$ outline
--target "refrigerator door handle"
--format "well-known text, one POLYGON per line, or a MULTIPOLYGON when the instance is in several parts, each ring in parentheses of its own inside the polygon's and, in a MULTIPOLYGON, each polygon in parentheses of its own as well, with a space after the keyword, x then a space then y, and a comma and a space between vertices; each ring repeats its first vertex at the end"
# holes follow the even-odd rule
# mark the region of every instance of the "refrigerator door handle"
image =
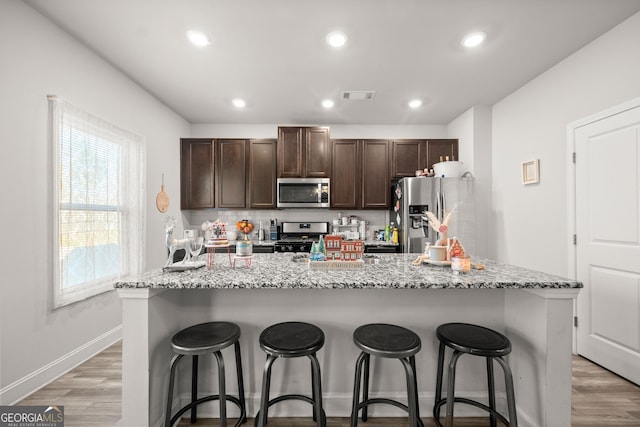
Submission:
POLYGON ((446 200, 445 195, 444 193, 440 193, 441 200, 442 214, 441 221, 443 221, 445 216, 446 216, 447 211, 446 210, 446 200))

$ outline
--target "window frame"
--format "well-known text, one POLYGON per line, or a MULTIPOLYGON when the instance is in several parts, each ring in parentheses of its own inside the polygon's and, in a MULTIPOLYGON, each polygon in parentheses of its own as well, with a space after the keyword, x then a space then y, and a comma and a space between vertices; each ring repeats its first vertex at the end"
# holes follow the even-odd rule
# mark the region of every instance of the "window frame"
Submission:
MULTIPOLYGON (((52 308, 57 309, 114 290, 113 285, 116 280, 131 275, 141 273, 145 267, 143 254, 145 230, 145 202, 144 179, 146 166, 144 137, 122 129, 104 120, 83 111, 65 101, 49 96, 51 186, 50 198, 51 216, 51 266, 53 282, 52 308), (117 273, 65 287, 62 276, 60 241, 62 237, 60 221, 63 211, 74 212, 86 212, 92 214, 109 212, 117 214, 119 259, 117 273), (92 143, 105 143, 116 144, 120 149, 117 157, 118 171, 118 204, 95 204, 74 202, 71 195, 69 200, 60 200, 63 177, 61 175, 62 164, 61 151, 64 136, 63 129, 67 126, 75 127, 82 128, 78 135, 90 135, 86 139, 92 143), (132 199, 128 197, 130 192, 135 193, 132 199)), ((86 244, 77 248, 91 248, 95 250, 99 245, 86 244)), ((71 139, 75 136, 72 131, 67 138, 71 139)))

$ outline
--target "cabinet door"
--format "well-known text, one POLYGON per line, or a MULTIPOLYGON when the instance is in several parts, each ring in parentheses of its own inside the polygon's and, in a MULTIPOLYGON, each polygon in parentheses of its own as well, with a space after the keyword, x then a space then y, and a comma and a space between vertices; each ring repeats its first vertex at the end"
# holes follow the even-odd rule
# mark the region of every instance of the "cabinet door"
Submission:
POLYGON ((218 154, 216 163, 217 169, 217 199, 216 206, 222 208, 245 208, 246 192, 246 144, 245 140, 216 140, 218 154))
POLYGON ((304 128, 304 143, 303 147, 305 152, 303 171, 305 177, 310 177, 314 178, 321 177, 331 177, 331 149, 329 133, 329 128, 321 127, 304 128))
POLYGON ((390 205, 390 181, 391 177, 390 170, 390 145, 388 141, 384 140, 364 140, 362 143, 362 177, 363 181, 362 190, 362 208, 367 209, 387 209, 390 205))
POLYGON ((415 171, 424 169, 426 166, 426 142, 423 140, 394 140, 392 143, 392 176, 396 178, 409 177, 415 176, 415 171))
POLYGON ((332 143, 332 167, 331 190, 331 207, 338 209, 355 209, 359 208, 359 204, 361 189, 359 140, 334 140, 332 143))
POLYGON ((278 177, 303 177, 303 129, 298 127, 278 127, 278 140, 277 144, 278 158, 278 177))
POLYGON ((181 209, 185 210, 192 209, 213 208, 215 203, 214 170, 215 151, 213 139, 181 139, 181 209))
POLYGON ((248 206, 251 208, 276 208, 276 157, 277 145, 276 140, 251 140, 249 152, 249 197, 248 206))
POLYGON ((444 160, 448 157, 449 160, 459 160, 458 153, 458 139, 431 139, 426 141, 427 147, 427 166, 429 169, 433 168, 433 164, 444 160))

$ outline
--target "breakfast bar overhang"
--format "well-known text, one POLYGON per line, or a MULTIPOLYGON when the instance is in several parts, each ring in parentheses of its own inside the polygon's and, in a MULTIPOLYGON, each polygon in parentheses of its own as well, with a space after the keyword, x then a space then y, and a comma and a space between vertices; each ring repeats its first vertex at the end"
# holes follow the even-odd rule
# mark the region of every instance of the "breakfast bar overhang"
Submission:
MULTIPOLYGON (((159 269, 115 283, 123 309, 122 426, 162 426, 168 379, 171 336, 181 328, 212 320, 234 321, 242 328, 241 345, 249 417, 258 409, 264 355, 258 347, 259 331, 273 323, 291 320, 309 321, 322 328, 327 336, 325 347, 318 354, 322 369, 324 407, 328 417, 344 417, 350 414, 354 364, 359 353, 353 344, 352 332, 364 323, 393 323, 412 329, 422 338, 422 349, 416 356, 420 412, 423 417, 430 417, 434 399, 437 352, 436 327, 444 322, 468 322, 490 327, 507 335, 514 346, 508 358, 514 377, 518 417, 520 426, 568 426, 571 421, 571 378, 573 301, 582 286, 578 281, 481 259, 485 269, 457 275, 450 268, 432 265, 411 265, 416 254, 380 255, 380 263, 353 269, 311 269, 308 264, 295 262, 292 254, 255 254, 250 268, 239 264, 234 268, 218 261, 212 268, 170 273, 159 269)), ((480 399, 486 397, 486 379, 482 362, 462 357, 456 379, 456 392, 480 399)), ((307 393, 308 365, 293 365, 274 370, 274 375, 286 375, 288 380, 273 382, 283 385, 271 393, 307 393)), ((403 377, 390 366, 380 369, 370 395, 403 396, 403 377)), ((216 378, 212 365, 203 365, 201 392, 215 391, 216 378)), ((282 408, 275 407, 272 416, 309 416, 307 407, 286 405, 282 408)), ((373 406, 369 416, 405 416, 400 410, 373 406)), ((188 375, 181 375, 176 394, 177 399, 188 400, 188 375)), ((456 405, 456 416, 483 416, 464 405, 456 405)), ((505 411, 504 385, 497 381, 498 410, 505 411)), ((199 410, 200 417, 217 417, 216 406, 199 410)), ((229 394, 235 392, 234 381, 227 381, 229 394)), ((228 372, 236 369, 230 356, 228 372)))

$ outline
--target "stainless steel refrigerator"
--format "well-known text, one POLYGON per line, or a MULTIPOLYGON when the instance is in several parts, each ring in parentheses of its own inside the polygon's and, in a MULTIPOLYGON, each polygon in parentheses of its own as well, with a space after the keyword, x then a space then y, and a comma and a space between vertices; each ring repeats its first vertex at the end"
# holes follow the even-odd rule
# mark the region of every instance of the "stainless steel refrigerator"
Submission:
POLYGON ((473 191, 474 183, 473 177, 468 176, 460 178, 415 177, 404 178, 392 183, 391 194, 392 206, 390 212, 390 219, 398 229, 398 240, 403 253, 423 253, 426 241, 434 245, 439 235, 429 225, 429 221, 423 212, 430 211, 442 222, 447 212, 453 210, 448 226, 448 238, 458 238, 468 254, 473 254, 475 250, 475 207, 473 191))

